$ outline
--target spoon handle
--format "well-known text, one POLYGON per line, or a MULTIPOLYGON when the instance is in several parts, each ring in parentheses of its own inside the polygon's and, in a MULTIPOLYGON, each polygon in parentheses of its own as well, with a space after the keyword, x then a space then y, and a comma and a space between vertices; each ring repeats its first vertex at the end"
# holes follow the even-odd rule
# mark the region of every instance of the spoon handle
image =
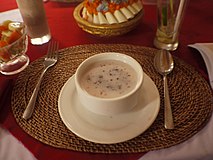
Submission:
POLYGON ((164 79, 164 103, 165 107, 164 110, 165 108, 164 112, 164 116, 165 120, 164 119, 165 124, 165 128, 168 129, 174 129, 174 126, 172 112, 171 107, 169 94, 167 80, 167 76, 165 75, 163 79, 164 79))

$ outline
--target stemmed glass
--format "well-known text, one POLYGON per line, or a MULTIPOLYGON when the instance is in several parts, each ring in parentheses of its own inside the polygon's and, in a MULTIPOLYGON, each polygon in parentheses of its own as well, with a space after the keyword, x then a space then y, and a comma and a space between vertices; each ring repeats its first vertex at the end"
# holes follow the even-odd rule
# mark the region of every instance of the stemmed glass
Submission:
POLYGON ((7 27, 11 29, 5 29, 5 30, 1 32, 1 37, 0 56, 0 73, 4 74, 5 75, 13 75, 18 73, 25 69, 28 66, 29 62, 29 57, 25 54, 27 50, 28 43, 28 39, 27 35, 26 26, 21 22, 10 22, 7 27), (8 38, 7 36, 8 33, 8 38))

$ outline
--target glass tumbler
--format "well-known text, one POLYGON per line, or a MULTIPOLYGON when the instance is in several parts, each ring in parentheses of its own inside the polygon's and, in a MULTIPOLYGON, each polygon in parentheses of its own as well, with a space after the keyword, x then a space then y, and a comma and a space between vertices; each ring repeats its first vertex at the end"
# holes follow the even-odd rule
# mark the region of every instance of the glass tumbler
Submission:
POLYGON ((27 31, 30 38, 30 42, 34 45, 40 45, 46 43, 51 39, 51 35, 47 20, 43 2, 43 0, 16 0, 17 4, 22 16, 23 20, 27 27, 27 31))
POLYGON ((180 29, 180 25, 183 19, 184 12, 187 2, 187 0, 157 0, 157 19, 158 17, 157 30, 156 35, 154 40, 154 44, 156 48, 168 50, 172 51, 177 49, 179 42, 178 38, 180 29))

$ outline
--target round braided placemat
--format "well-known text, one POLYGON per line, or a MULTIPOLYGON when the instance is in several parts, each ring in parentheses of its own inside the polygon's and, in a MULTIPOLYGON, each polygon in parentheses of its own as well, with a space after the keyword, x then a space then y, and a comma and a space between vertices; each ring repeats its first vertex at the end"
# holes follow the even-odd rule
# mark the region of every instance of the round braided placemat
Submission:
POLYGON ((153 66, 153 60, 154 54, 159 50, 139 46, 120 44, 113 44, 109 45, 103 44, 95 45, 84 45, 76 46, 60 50, 58 63, 46 73, 43 79, 37 99, 35 110, 31 119, 27 121, 21 118, 35 86, 38 78, 42 70, 43 57, 31 63, 19 76, 14 87, 12 95, 12 108, 14 116, 17 122, 23 130, 36 139, 44 143, 55 147, 68 149, 72 150, 99 153, 129 153, 144 152, 169 147, 180 143, 188 139, 201 130, 208 121, 212 113, 213 107, 212 99, 213 97, 212 92, 207 82, 200 76, 196 70, 179 59, 174 57, 175 63, 175 69, 168 77, 168 82, 170 93, 171 103, 173 110, 175 129, 173 130, 166 130, 164 127, 163 113, 164 109, 163 100, 163 83, 162 78, 155 70, 153 66), (135 138, 125 142, 114 144, 98 144, 81 139, 66 128, 59 116, 57 103, 60 91, 65 82, 72 76, 80 63, 89 56, 99 53, 109 51, 118 52, 127 54, 135 58, 142 66, 144 71, 155 83, 159 91, 161 98, 161 109, 155 121, 150 128, 140 135, 135 138))

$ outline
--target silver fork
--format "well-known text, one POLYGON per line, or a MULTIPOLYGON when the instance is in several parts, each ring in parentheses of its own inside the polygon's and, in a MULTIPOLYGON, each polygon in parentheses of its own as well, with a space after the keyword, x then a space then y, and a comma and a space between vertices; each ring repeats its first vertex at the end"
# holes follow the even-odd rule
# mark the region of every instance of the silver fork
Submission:
POLYGON ((42 72, 38 81, 34 90, 27 106, 24 112, 22 117, 27 120, 28 119, 30 118, 34 110, 35 103, 37 98, 38 90, 39 92, 40 85, 42 81, 43 76, 47 70, 47 69, 56 64, 58 58, 57 51, 59 47, 59 46, 58 42, 50 42, 48 48, 47 55, 43 63, 44 67, 43 71, 42 72))

